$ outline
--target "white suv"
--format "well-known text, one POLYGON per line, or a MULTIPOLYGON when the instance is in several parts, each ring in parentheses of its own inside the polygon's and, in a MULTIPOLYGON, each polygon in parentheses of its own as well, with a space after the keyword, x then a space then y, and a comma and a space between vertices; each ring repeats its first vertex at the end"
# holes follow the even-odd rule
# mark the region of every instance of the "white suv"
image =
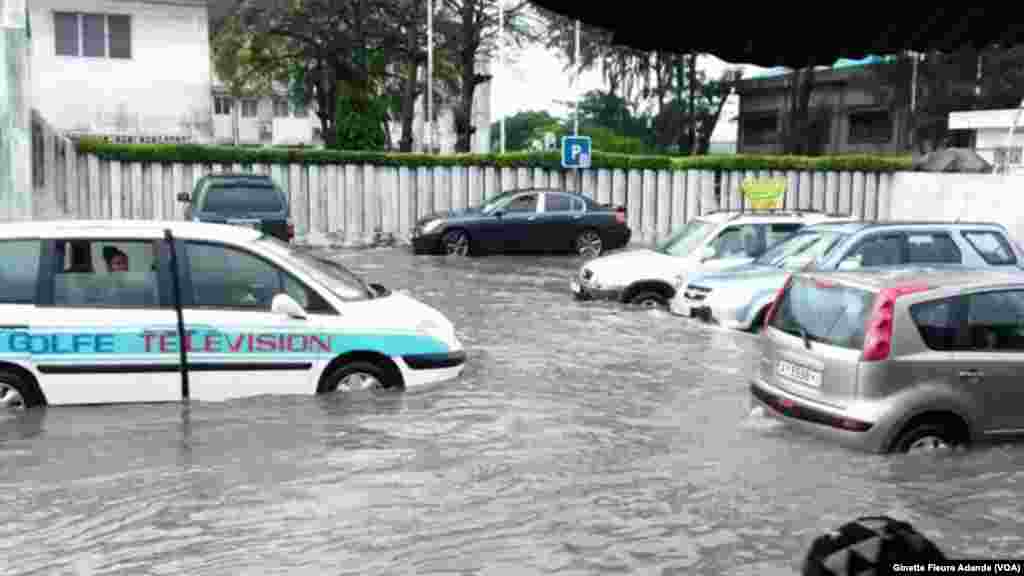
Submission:
POLYGON ((685 285, 686 275, 700 271, 721 270, 749 263, 775 244, 809 225, 846 218, 809 210, 783 211, 716 211, 694 218, 653 249, 638 249, 606 255, 585 263, 571 281, 571 289, 576 299, 604 299, 624 302, 650 308, 657 307, 667 308, 679 287, 685 285))

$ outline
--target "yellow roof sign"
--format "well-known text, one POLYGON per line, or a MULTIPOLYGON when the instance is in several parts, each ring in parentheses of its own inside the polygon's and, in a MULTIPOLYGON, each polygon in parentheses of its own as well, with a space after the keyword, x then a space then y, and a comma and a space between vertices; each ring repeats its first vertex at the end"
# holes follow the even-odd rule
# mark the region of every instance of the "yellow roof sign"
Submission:
POLYGON ((746 178, 741 185, 741 190, 750 208, 757 210, 779 209, 783 208, 785 194, 788 181, 784 178, 746 178))

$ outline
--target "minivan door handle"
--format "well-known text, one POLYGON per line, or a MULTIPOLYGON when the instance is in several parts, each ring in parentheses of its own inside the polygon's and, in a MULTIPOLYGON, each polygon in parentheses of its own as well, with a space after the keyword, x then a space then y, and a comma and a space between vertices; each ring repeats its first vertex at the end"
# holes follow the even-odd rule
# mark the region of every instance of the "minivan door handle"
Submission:
POLYGON ((984 372, 974 369, 969 369, 967 370, 962 370, 959 372, 960 378, 967 379, 979 379, 984 377, 984 372))

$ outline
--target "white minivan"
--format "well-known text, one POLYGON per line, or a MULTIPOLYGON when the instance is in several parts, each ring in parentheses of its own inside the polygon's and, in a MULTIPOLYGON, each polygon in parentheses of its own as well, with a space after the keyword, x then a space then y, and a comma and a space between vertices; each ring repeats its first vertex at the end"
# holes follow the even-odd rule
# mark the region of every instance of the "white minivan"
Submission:
POLYGON ((575 298, 582 300, 600 299, 618 301, 648 308, 667 308, 679 289, 685 285, 687 275, 697 272, 728 269, 752 262, 769 248, 807 226, 840 218, 812 210, 716 211, 693 218, 653 249, 643 248, 609 254, 584 263, 570 282, 570 288, 575 298))
POLYGON ((366 282, 341 265, 306 253, 252 228, 208 223, 115 220, 107 221, 56 221, 0 225, 0 406, 20 408, 49 405, 218 400, 266 394, 317 394, 358 389, 408 388, 445 382, 461 375, 466 356, 451 322, 440 312, 412 298, 366 282))

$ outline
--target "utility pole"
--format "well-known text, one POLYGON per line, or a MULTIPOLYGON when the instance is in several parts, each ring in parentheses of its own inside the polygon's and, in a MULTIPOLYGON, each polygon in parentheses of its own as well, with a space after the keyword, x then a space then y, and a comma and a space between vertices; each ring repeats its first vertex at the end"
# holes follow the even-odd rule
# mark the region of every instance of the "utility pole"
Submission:
MULTIPOLYGON (((497 0, 499 9, 499 26, 498 41, 499 69, 503 69, 505 63, 504 40, 504 0, 497 0)), ((502 114, 500 121, 500 153, 503 154, 506 152, 506 115, 502 114)), ((493 94, 497 95, 500 94, 500 90, 493 90, 493 94)))
POLYGON ((25 0, 6 0, 0 18, 0 59, 3 63, 3 71, 0 75, 0 221, 20 221, 33 219, 33 200, 31 114, 28 80, 28 70, 30 42, 26 4, 25 0))
POLYGON ((434 4, 433 0, 427 0, 428 51, 428 56, 426 118, 424 124, 424 133, 423 137, 425 150, 428 153, 432 153, 433 149, 433 80, 434 58, 434 31, 433 20, 434 4))
MULTIPOLYGON (((575 88, 579 78, 580 64, 580 21, 576 19, 575 26, 575 46, 574 63, 573 88, 575 88)), ((577 103, 574 116, 574 135, 578 137, 579 119, 579 112, 578 97, 576 97, 577 103)))

